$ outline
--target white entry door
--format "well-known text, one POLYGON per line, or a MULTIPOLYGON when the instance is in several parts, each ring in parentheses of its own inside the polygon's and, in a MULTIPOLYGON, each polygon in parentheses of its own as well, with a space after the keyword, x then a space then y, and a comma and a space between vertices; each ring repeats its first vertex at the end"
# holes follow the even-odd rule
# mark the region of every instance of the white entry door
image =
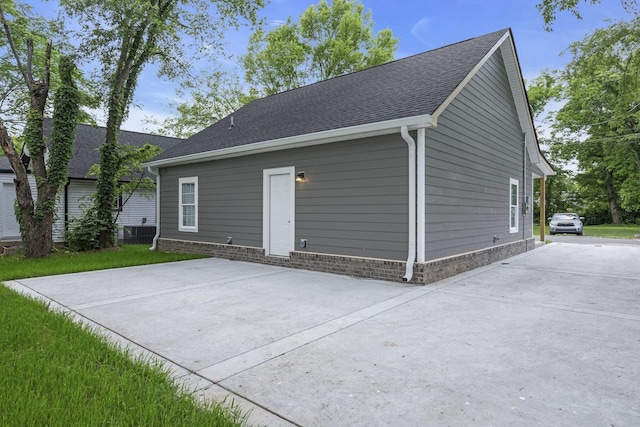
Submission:
POLYGON ((2 196, 0 202, 0 208, 1 222, 2 224, 0 237, 4 239, 20 238, 20 231, 18 222, 15 217, 14 204, 16 195, 15 192, 15 187, 13 183, 2 183, 2 196))
POLYGON ((263 238, 266 255, 279 256, 289 256, 289 252, 294 249, 295 222, 294 181, 294 175, 295 169, 292 167, 265 170, 263 189, 264 193, 263 214, 263 238))

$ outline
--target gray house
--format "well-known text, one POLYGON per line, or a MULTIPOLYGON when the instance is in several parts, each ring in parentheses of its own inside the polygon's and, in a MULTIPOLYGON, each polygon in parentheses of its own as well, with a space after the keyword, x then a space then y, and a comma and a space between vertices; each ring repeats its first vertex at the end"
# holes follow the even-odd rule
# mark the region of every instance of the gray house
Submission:
POLYGON ((533 179, 553 174, 538 145, 511 31, 507 29, 361 71, 254 101, 147 163, 151 171, 158 175, 159 225, 153 246, 162 250, 206 253, 214 256, 383 279, 427 283, 534 248, 532 216, 533 179))
MULTIPOLYGON (((80 124, 76 129, 74 152, 70 165, 67 183, 57 203, 57 216, 53 231, 54 241, 61 243, 64 239, 64 233, 69 221, 82 215, 82 206, 96 190, 96 177, 87 177, 90 168, 99 161, 99 148, 105 140, 106 129, 80 124)), ((6 157, 0 157, 0 243, 20 241, 20 233, 14 210, 15 191, 14 176, 10 163, 6 157)), ((134 193, 126 204, 113 207, 118 211, 119 238, 123 238, 126 230, 136 230, 143 225, 149 227, 155 226, 155 214, 156 210, 155 193, 147 194, 139 191, 134 193)), ((159 146, 165 150, 177 144, 179 139, 122 130, 119 135, 119 142, 140 147, 147 143, 159 146)), ((46 136, 51 133, 51 119, 45 119, 44 126, 46 136)), ((36 185, 32 180, 32 189, 36 185)))

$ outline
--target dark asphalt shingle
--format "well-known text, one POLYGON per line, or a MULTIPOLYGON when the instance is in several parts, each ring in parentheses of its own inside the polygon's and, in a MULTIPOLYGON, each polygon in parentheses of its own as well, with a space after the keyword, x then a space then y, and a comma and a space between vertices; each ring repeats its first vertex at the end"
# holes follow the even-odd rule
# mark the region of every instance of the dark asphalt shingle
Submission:
POLYGON ((443 103, 469 73, 509 30, 506 29, 357 72, 253 101, 216 123, 158 156, 153 160, 159 160, 294 136, 432 113, 443 103), (231 128, 231 116, 235 124, 231 128))
MULTIPOLYGON (((76 126, 76 134, 74 148, 74 153, 69 166, 69 178, 81 179, 85 178, 88 171, 94 164, 99 163, 99 154, 98 149, 105 142, 106 128, 100 127, 94 127, 90 125, 80 124, 76 126)), ((120 132, 118 140, 120 144, 129 144, 140 147, 147 143, 158 146, 166 150, 183 141, 184 140, 180 139, 123 130, 120 132)), ((0 172, 11 172, 10 163, 6 157, 0 157, 0 172)), ((51 119, 45 117, 44 124, 45 135, 50 135, 51 129, 51 119)))

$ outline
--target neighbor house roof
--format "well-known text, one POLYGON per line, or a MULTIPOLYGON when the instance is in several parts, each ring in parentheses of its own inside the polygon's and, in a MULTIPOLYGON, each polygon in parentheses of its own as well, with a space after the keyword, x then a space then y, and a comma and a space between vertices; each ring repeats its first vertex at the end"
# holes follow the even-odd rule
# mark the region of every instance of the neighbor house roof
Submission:
POLYGON ((0 173, 12 173, 12 171, 10 163, 8 159, 4 156, 0 156, 0 173))
MULTIPOLYGON (((95 164, 99 163, 100 155, 98 150, 105 140, 106 132, 106 128, 102 127, 96 127, 84 124, 77 124, 76 131, 73 156, 70 162, 68 177, 76 179, 85 179, 90 168, 95 164)), ((175 138, 161 136, 123 130, 119 134, 118 140, 120 144, 129 144, 140 147, 147 143, 158 146, 166 150, 184 140, 175 138)), ((0 157, 0 172, 12 172, 9 160, 5 157, 0 157)), ((50 135, 51 131, 51 119, 45 117, 44 124, 44 129, 45 135, 50 135)))

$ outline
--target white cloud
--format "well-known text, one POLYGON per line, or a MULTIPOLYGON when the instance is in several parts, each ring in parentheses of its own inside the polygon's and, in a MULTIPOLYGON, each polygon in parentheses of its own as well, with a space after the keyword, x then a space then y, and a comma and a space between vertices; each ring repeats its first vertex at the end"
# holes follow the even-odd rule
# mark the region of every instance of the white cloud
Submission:
POLYGON ((433 21, 433 18, 423 17, 411 27, 411 34, 418 40, 425 45, 430 45, 430 35, 429 30, 430 25, 433 21))
POLYGON ((287 21, 286 20, 274 19, 269 21, 269 25, 277 27, 286 24, 287 21))

